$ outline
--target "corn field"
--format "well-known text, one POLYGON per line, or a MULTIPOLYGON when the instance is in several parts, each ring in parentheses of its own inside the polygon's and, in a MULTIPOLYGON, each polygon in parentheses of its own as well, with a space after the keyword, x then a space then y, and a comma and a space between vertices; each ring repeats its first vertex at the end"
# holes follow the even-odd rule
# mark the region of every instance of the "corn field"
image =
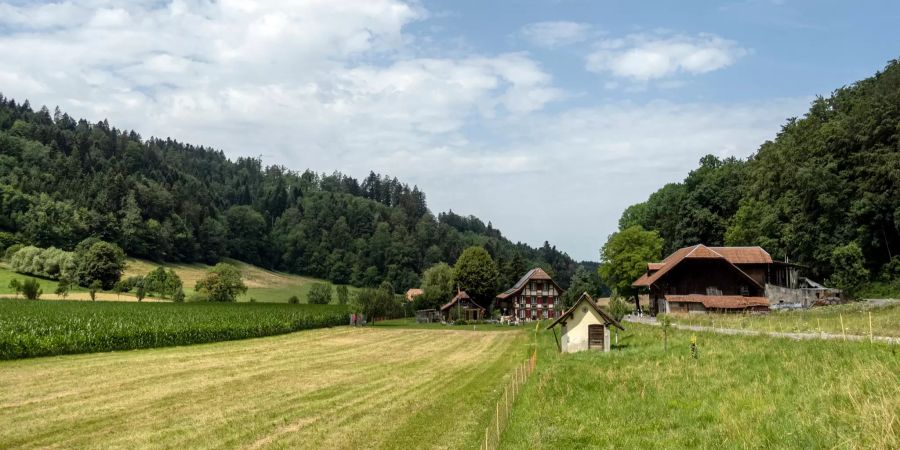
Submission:
POLYGON ((348 320, 343 307, 323 305, 170 303, 142 303, 0 300, 0 360, 56 355, 183 345, 267 336, 307 329, 327 327, 345 324, 348 320))
POLYGON ((509 420, 509 416, 516 399, 522 388, 533 371, 536 365, 537 357, 537 351, 532 353, 531 357, 518 366, 517 366, 513 376, 504 388, 503 395, 497 402, 495 408, 493 418, 486 428, 484 435, 484 439, 481 446, 481 450, 492 450, 498 448, 500 443, 500 437, 509 420))

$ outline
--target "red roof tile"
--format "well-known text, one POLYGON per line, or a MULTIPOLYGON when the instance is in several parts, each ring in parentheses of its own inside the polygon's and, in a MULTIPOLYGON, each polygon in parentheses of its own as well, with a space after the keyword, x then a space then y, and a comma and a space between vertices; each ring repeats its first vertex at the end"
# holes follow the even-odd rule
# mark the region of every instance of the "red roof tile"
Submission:
POLYGON ((709 295, 693 294, 691 295, 666 295, 666 300, 672 302, 702 303, 706 308, 713 309, 741 309, 758 306, 769 306, 769 300, 765 297, 756 297, 734 296, 725 295, 719 296, 709 295))
MULTIPOLYGON (((541 267, 532 269, 519 279, 513 287, 498 295, 497 298, 504 299, 515 293, 525 287, 526 283, 531 280, 550 280, 555 286, 556 284, 549 275, 541 267)), ((559 292, 561 290, 558 285, 556 287, 559 292)))
POLYGON ((773 260, 768 252, 762 248, 757 246, 755 247, 711 247, 712 250, 720 254, 734 264, 772 264, 773 260))

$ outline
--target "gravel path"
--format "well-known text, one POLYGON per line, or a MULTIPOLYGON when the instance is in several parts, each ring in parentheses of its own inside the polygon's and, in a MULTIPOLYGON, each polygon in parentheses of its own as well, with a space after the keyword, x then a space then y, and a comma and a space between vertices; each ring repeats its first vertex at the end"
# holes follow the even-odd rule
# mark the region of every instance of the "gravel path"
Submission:
MULTIPOLYGON (((703 332, 713 332, 722 334, 733 335, 765 336, 803 340, 820 339, 827 340, 868 341, 869 336, 851 335, 843 335, 827 333, 801 333, 773 332, 745 329, 720 328, 672 323, 672 327, 676 329, 703 332)), ((628 322, 637 323, 655 326, 660 326, 655 318, 646 316, 641 317, 631 316, 627 316, 623 319, 628 322)), ((900 345, 900 337, 877 336, 873 336, 873 341, 883 343, 900 345)))

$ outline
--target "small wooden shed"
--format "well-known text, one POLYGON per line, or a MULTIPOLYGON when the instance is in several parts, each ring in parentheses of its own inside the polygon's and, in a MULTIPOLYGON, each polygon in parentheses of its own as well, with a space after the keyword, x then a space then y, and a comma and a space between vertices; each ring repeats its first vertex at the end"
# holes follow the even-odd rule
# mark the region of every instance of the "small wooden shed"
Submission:
POLYGON ((568 353, 586 350, 610 351, 610 327, 614 326, 624 331, 621 324, 597 306, 596 302, 585 292, 573 306, 567 310, 546 328, 551 329, 559 324, 561 330, 561 334, 557 342, 560 351, 568 353))
POLYGON ((440 308, 441 314, 446 322, 452 322, 454 318, 465 320, 483 320, 486 310, 475 302, 465 291, 458 291, 457 295, 447 303, 440 308))

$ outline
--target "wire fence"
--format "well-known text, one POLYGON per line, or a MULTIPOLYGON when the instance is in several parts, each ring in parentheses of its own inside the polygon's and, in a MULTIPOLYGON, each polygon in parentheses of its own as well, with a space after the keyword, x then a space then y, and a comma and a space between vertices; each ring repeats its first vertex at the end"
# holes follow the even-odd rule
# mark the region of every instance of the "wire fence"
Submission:
POLYGON ((504 388, 503 395, 497 402, 495 408, 495 412, 492 419, 486 428, 483 442, 481 446, 481 450, 493 450, 498 448, 500 444, 500 437, 508 422, 510 413, 517 397, 527 380, 534 370, 537 362, 537 353, 535 350, 528 359, 516 367, 515 371, 512 377, 504 388))

